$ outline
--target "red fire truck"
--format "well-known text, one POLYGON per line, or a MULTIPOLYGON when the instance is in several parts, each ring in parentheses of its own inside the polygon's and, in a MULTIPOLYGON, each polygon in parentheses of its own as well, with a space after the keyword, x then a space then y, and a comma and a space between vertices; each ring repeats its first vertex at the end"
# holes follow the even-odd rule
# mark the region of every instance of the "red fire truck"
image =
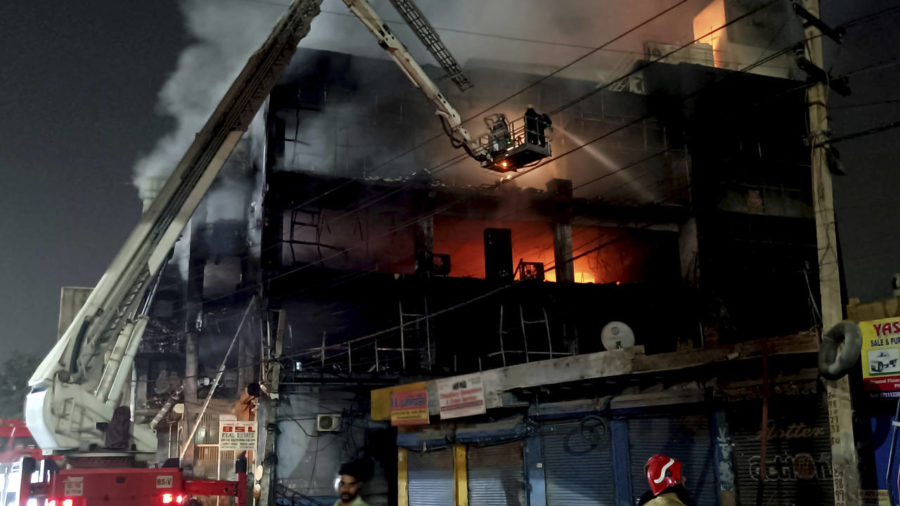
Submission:
POLYGON ((78 506, 121 505, 126 504, 135 506, 192 505, 200 504, 196 498, 204 496, 225 496, 234 498, 234 506, 246 506, 247 481, 246 476, 246 461, 240 460, 236 465, 236 481, 208 480, 189 480, 184 478, 179 468, 87 468, 58 470, 55 459, 39 461, 26 456, 6 474, 4 505, 17 504, 24 506, 78 506), (31 478, 22 480, 23 475, 31 478))
POLYGON ((14 419, 0 419, 0 464, 9 464, 17 462, 24 456, 29 456, 36 459, 40 459, 42 455, 42 451, 37 445, 27 427, 23 421, 14 419))

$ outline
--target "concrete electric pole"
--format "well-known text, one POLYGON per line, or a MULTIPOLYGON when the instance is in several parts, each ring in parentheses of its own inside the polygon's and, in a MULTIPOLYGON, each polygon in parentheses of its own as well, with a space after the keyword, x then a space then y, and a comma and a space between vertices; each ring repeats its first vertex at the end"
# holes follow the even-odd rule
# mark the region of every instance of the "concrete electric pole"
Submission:
MULTIPOLYGON (((821 308, 823 330, 829 329, 842 320, 842 309, 831 174, 827 166, 825 142, 828 137, 827 110, 826 106, 828 89, 825 83, 818 81, 807 90, 809 122, 809 140, 811 148, 811 172, 814 210, 816 226, 821 308)), ((829 415, 835 506, 858 506, 860 502, 859 492, 860 484, 853 432, 849 382, 847 376, 835 381, 827 381, 827 402, 829 415)), ((806 59, 820 69, 824 68, 822 46, 822 31, 811 22, 807 22, 804 29, 806 59)), ((802 0, 803 8, 818 19, 819 13, 819 0, 802 0)))

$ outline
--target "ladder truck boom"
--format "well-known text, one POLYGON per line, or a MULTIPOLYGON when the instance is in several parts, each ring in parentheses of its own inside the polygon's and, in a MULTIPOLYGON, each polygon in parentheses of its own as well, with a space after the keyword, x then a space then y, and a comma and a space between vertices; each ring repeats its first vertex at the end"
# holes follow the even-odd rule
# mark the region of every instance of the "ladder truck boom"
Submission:
MULTIPOLYGON (((238 142, 294 53, 299 42, 309 31, 311 22, 320 11, 321 0, 295 0, 263 45, 249 60, 120 250, 65 333, 40 364, 28 382, 31 390, 26 399, 25 415, 27 424, 40 448, 52 450, 85 450, 104 446, 104 434, 96 424, 109 422, 118 403, 147 321, 140 313, 139 307, 153 276, 158 272, 181 232, 224 163, 238 142)), ((136 423, 132 429, 133 440, 138 452, 156 452, 157 442, 154 430, 136 423)))
MULTIPOLYGON (((544 131, 550 126, 549 117, 539 115, 529 108, 518 128, 502 114, 495 114, 484 119, 490 132, 474 140, 463 124, 459 114, 442 93, 438 87, 412 57, 407 48, 399 41, 386 24, 366 0, 343 0, 349 9, 371 33, 379 44, 390 56, 410 79, 436 107, 435 114, 440 118, 453 146, 464 149, 469 156, 480 162, 482 167, 500 172, 513 171, 550 156, 550 145, 544 131)), ((437 41, 438 37, 411 0, 392 0, 392 2, 424 43, 429 42, 426 46, 462 90, 471 86, 452 57, 437 41)))
POLYGON ((477 141, 473 139, 467 129, 463 126, 460 115, 443 95, 440 90, 413 58, 407 49, 396 37, 372 7, 366 0, 343 0, 349 9, 372 34, 376 39, 377 43, 385 50, 417 88, 419 88, 436 107, 436 113, 447 127, 447 132, 454 144, 464 148, 468 154, 486 166, 490 165, 491 157, 489 151, 477 141))
MULTIPOLYGON (((71 324, 30 378, 25 410, 26 423, 40 447, 46 450, 88 450, 104 446, 104 433, 97 424, 108 423, 119 403, 147 322, 145 314, 153 291, 148 289, 200 201, 289 62, 319 11, 322 0, 294 0, 261 48, 253 54, 122 247, 71 324)), ((460 115, 365 0, 343 0, 349 9, 366 27, 417 87, 431 100, 454 146, 461 148, 487 168, 505 173, 550 155, 550 145, 543 133, 550 121, 539 119, 532 109, 526 112, 524 126, 519 135, 501 113, 486 119, 490 133, 475 140, 462 124, 460 115)), ((157 443, 154 429, 143 424, 133 424, 131 435, 137 452, 155 452, 157 443)), ((402 0, 405 14, 419 20, 417 26, 430 28, 409 0, 402 0)), ((455 62, 445 57, 449 64, 459 70, 455 62)))

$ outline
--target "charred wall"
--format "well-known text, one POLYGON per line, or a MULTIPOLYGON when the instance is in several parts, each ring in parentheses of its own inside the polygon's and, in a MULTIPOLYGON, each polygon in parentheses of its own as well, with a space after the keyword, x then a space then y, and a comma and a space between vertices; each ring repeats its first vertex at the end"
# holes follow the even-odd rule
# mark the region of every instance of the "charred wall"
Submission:
POLYGON ((809 166, 809 149, 806 145, 804 88, 791 81, 687 65, 655 67, 648 75, 648 86, 669 124, 680 124, 691 155, 693 204, 697 216, 702 286, 707 305, 708 320, 724 339, 740 339, 793 333, 816 324, 811 302, 818 298, 816 244, 809 166))

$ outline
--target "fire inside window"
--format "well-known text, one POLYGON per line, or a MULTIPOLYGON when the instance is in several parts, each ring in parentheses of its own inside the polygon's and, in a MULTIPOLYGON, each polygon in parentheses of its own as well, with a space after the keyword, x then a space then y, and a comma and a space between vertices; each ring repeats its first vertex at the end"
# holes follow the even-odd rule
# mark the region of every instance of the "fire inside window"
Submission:
POLYGON ((537 163, 551 154, 550 141, 546 131, 551 127, 552 123, 548 115, 537 113, 530 105, 521 120, 511 121, 502 113, 495 114, 484 118, 489 132, 487 136, 487 146, 490 153, 491 163, 487 168, 503 173, 517 170, 537 163))

